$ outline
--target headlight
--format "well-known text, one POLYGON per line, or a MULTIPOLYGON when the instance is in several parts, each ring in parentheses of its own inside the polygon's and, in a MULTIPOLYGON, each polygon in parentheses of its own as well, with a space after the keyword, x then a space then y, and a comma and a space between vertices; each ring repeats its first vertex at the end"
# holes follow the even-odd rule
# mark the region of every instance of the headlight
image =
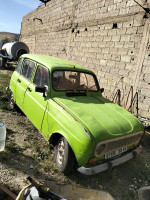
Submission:
POLYGON ((98 144, 95 151, 95 156, 103 155, 102 154, 102 153, 105 149, 106 148, 106 144, 98 144))

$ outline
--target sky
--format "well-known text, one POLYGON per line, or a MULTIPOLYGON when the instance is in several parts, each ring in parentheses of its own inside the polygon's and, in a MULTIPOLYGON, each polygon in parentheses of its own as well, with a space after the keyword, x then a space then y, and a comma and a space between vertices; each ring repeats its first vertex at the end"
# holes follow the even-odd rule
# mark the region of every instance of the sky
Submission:
POLYGON ((0 32, 7 32, 16 33, 20 33, 21 28, 21 24, 23 16, 24 16, 41 5, 41 2, 38 0, 0 0, 0 32))

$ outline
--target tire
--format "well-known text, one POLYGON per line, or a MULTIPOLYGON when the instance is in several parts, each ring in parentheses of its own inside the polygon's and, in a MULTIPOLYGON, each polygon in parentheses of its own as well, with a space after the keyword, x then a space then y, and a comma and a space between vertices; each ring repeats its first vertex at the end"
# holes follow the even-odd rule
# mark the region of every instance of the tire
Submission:
POLYGON ((59 170, 60 171, 64 173, 66 175, 70 174, 73 170, 75 168, 76 160, 73 152, 70 146, 67 141, 64 137, 61 137, 58 141, 56 146, 55 147, 54 152, 55 150, 55 161, 57 166, 59 170))
POLYGON ((15 109, 15 105, 16 105, 14 100, 14 96, 12 92, 10 90, 9 97, 9 108, 10 110, 14 110, 15 109))
POLYGON ((6 67, 7 59, 8 58, 2 58, 2 67, 5 68, 6 67))

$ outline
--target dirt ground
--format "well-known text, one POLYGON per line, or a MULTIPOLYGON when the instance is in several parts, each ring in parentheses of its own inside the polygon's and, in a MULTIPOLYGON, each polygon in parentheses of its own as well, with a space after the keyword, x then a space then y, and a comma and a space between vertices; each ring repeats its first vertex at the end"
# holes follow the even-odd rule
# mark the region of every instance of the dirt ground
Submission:
POLYGON ((0 156, 1 160, 0 165, 0 176, 1 182, 7 185, 11 189, 17 191, 24 187, 27 183, 25 180, 28 175, 33 175, 32 170, 30 166, 34 166, 35 162, 30 155, 33 154, 32 149, 26 147, 26 152, 25 149, 23 154, 21 148, 22 148, 26 146, 26 139, 25 139, 28 133, 28 130, 26 130, 26 126, 32 126, 26 117, 22 114, 18 115, 18 113, 11 113, 0 111, 0 119, 4 119, 3 120, 7 129, 7 136, 6 145, 7 149, 3 152, 0 152, 0 156))
MULTIPOLYGON (((48 142, 46 141, 40 133, 31 123, 28 119, 20 110, 12 111, 8 110, 8 102, 7 101, 5 87, 9 85, 9 80, 14 68, 10 67, 5 70, 0 70, 0 120, 3 120, 7 128, 7 132, 6 147, 4 152, 0 152, 0 182, 12 191, 17 194, 18 194, 21 189, 28 184, 26 177, 31 176, 37 180, 43 181, 44 180, 50 180, 55 181, 59 183, 66 183, 88 188, 107 191, 117 200, 137 200, 137 192, 140 187, 150 185, 150 135, 148 134, 145 135, 142 141, 143 151, 137 158, 130 161, 120 166, 116 167, 110 171, 91 176, 85 176, 77 172, 67 177, 60 173, 57 168, 54 161, 54 154, 50 151, 48 142)), ((0 200, 4 200, 5 198, 0 194, 0 200)))

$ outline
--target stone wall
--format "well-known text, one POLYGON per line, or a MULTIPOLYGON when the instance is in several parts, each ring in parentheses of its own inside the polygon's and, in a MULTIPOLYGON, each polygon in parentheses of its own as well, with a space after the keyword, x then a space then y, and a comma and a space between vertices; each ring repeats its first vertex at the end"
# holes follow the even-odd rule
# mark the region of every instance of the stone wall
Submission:
MULTIPOLYGON (((31 53, 46 54, 74 61, 93 70, 97 74, 100 86, 105 88, 105 92, 104 95, 115 102, 119 102, 118 88, 120 91, 120 102, 123 107, 132 111, 136 114, 137 98, 139 102, 139 116, 150 118, 150 35, 150 20, 148 14, 146 15, 144 10, 132 0, 91 0, 52 0, 48 3, 38 8, 24 17, 22 22, 21 35, 20 40, 26 43, 29 47, 31 53)), ((144 4, 143 0, 137 1, 145 7, 149 7, 148 3, 144 4)))

